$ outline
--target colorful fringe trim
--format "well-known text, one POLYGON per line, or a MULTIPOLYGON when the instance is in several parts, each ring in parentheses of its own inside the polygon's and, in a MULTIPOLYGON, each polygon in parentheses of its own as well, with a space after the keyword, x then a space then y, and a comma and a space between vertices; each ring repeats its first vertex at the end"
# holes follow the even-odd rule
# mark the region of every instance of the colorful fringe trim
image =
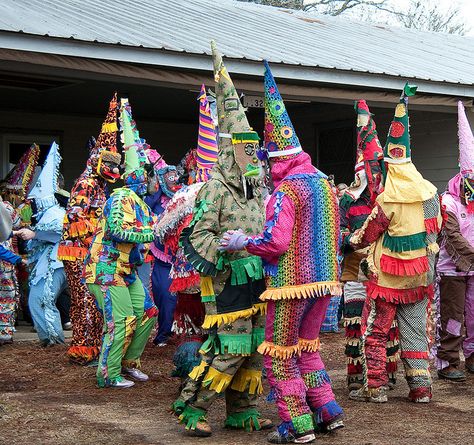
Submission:
POLYGON ((428 377, 430 376, 430 373, 428 369, 406 369, 406 376, 409 377, 425 376, 428 377))
POLYGON ((91 361, 95 359, 99 356, 100 351, 100 347, 94 346, 91 347, 87 346, 71 346, 67 352, 67 356, 73 360, 77 362, 86 363, 91 361))
POLYGON ((276 357, 282 359, 287 359, 296 355, 300 355, 302 351, 312 352, 316 351, 320 349, 320 342, 319 338, 313 340, 299 339, 298 344, 289 346, 285 346, 275 345, 273 342, 265 341, 258 347, 257 351, 263 355, 268 355, 272 357, 276 357))
POLYGON ((426 232, 422 232, 410 235, 402 236, 391 236, 386 232, 383 239, 383 246, 389 249, 393 252, 400 252, 417 250, 426 247, 426 232))
POLYGON ((224 392, 230 384, 232 380, 233 376, 217 370, 215 368, 209 367, 208 371, 202 382, 202 385, 207 387, 208 386, 210 390, 220 393, 224 392))
POLYGON ((420 398, 427 397, 429 397, 430 400, 432 397, 431 387, 421 387, 419 388, 411 389, 408 396, 410 400, 414 401, 420 398))
POLYGON ((225 427, 230 428, 241 429, 245 429, 245 431, 250 432, 254 430, 260 430, 260 421, 259 423, 260 414, 255 408, 251 408, 245 411, 233 413, 227 416, 225 423, 225 427))
POLYGON ((60 245, 58 248, 58 259, 62 261, 75 261, 78 259, 84 259, 88 252, 88 249, 86 248, 75 246, 66 246, 60 245))
POLYGON ((332 281, 328 282, 322 282, 291 286, 286 286, 278 288, 267 288, 260 297, 261 300, 279 300, 284 299, 307 298, 330 296, 338 296, 342 295, 342 284, 336 281, 332 281))
POLYGON ((206 315, 202 328, 209 329, 215 326, 219 327, 223 324, 230 324, 234 322, 239 319, 243 319, 248 318, 258 313, 262 315, 266 315, 266 303, 260 303, 256 304, 250 308, 238 311, 228 313, 218 314, 212 314, 206 315))
POLYGON ((439 228, 438 223, 437 216, 433 218, 425 219, 424 221, 426 232, 427 234, 431 234, 433 233, 438 234, 440 231, 440 226, 439 228))
POLYGON ((428 360, 429 359, 429 355, 427 351, 402 351, 401 354, 401 358, 412 359, 424 359, 428 360))
POLYGON ((242 368, 239 369, 233 378, 232 381, 231 389, 241 392, 245 392, 248 387, 248 394, 263 394, 262 375, 262 371, 258 370, 254 370, 242 368))
POLYGON ((291 423, 295 431, 300 434, 307 432, 313 431, 314 430, 314 426, 312 416, 309 414, 304 414, 299 416, 291 418, 291 423))
POLYGON ((131 368, 141 369, 141 362, 140 358, 136 358, 138 359, 123 359, 122 362, 122 367, 131 368))
POLYGON ((197 381, 201 378, 206 371, 208 367, 209 366, 207 362, 203 361, 201 361, 199 365, 194 367, 192 371, 189 374, 189 376, 192 380, 197 381))
POLYGON ((254 351, 252 347, 252 335, 246 334, 230 334, 228 335, 219 333, 218 337, 220 345, 220 351, 222 354, 229 353, 227 354, 244 355, 250 355, 254 351))
POLYGON ((179 423, 185 424, 186 430, 194 430, 196 427, 198 422, 206 422, 207 420, 205 411, 191 406, 187 405, 182 412, 178 418, 179 423))
POLYGON ((335 400, 332 400, 323 405, 315 410, 314 415, 316 425, 326 424, 330 423, 335 418, 343 415, 343 411, 342 409, 335 400))
POLYGON ((303 373, 302 376, 303 380, 308 388, 317 388, 322 386, 326 384, 331 384, 330 378, 325 369, 319 370, 307 373, 303 373))
POLYGON ((366 285, 367 291, 367 295, 371 298, 381 298, 387 302, 396 303, 413 303, 421 300, 426 297, 433 298, 434 293, 434 289, 432 284, 426 287, 422 286, 411 289, 398 289, 382 287, 370 281, 366 285))
POLYGON ((396 258, 383 254, 381 255, 380 262, 380 266, 382 271, 389 274, 393 275, 402 276, 413 276, 427 272, 429 269, 428 257, 424 256, 416 258, 404 260, 405 259, 396 258))

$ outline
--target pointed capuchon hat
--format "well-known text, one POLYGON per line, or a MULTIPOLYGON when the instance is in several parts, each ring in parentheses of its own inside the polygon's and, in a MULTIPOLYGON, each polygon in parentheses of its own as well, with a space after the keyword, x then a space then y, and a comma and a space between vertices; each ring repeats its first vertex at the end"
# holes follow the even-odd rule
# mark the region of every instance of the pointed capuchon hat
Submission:
POLYGON ((32 190, 30 192, 28 196, 29 199, 34 199, 39 213, 53 206, 58 204, 58 203, 54 195, 58 190, 59 167, 62 159, 59 153, 59 145, 54 141, 51 146, 41 171, 32 190))
POLYGON ((21 198, 25 198, 30 188, 38 162, 40 151, 38 144, 32 144, 28 150, 24 153, 16 165, 10 171, 4 180, 1 185, 9 194, 14 192, 19 194, 21 198))
POLYGON ((100 170, 100 163, 107 161, 112 162, 119 165, 121 161, 121 155, 117 150, 117 133, 118 129, 117 120, 118 110, 117 93, 115 92, 109 104, 109 108, 105 119, 102 125, 100 133, 98 137, 94 149, 90 152, 90 157, 99 156, 99 163, 98 170, 100 170))
POLYGON ((409 129, 408 102, 408 97, 416 95, 417 86, 408 84, 408 81, 404 87, 399 102, 396 106, 394 116, 390 126, 388 135, 384 150, 384 160, 389 163, 399 163, 397 164, 411 162, 410 134, 409 129))
POLYGON ((468 120, 466 115, 464 106, 462 102, 458 100, 458 126, 459 148, 459 163, 461 175, 465 176, 474 173, 474 137, 468 120))
POLYGON ((265 71, 264 76, 264 100, 265 112, 264 141, 266 149, 270 158, 277 157, 295 155, 303 151, 301 145, 283 101, 269 66, 268 62, 264 60, 265 71))
POLYGON ((218 152, 216 129, 211 114, 211 112, 204 84, 203 84, 198 98, 199 102, 199 121, 198 140, 196 152, 196 161, 197 165, 196 182, 206 182, 210 177, 210 171, 217 160, 218 152))
POLYGON ((356 172, 364 169, 364 163, 370 161, 383 159, 383 148, 380 143, 378 136, 374 119, 365 100, 356 100, 354 107, 357 114, 357 145, 356 156, 357 156, 355 168, 356 172))

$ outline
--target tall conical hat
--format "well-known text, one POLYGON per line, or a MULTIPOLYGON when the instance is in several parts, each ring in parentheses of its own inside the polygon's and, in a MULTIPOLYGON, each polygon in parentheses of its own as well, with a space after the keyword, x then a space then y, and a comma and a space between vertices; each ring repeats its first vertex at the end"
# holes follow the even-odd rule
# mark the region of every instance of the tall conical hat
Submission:
POLYGON ((19 161, 8 174, 2 183, 2 188, 4 188, 8 191, 18 193, 23 199, 27 195, 33 179, 35 170, 39 160, 40 149, 37 144, 32 144, 28 150, 23 154, 19 161))
POLYGON ((269 157, 276 157, 294 155, 303 151, 299 140, 289 116, 267 61, 264 60, 265 71, 264 76, 264 84, 265 96, 264 98, 265 112, 264 143, 269 157))
POLYGON ((52 206, 57 204, 57 201, 54 195, 58 190, 58 184, 59 168, 61 161, 61 157, 59 153, 59 145, 54 141, 51 146, 41 171, 38 177, 35 185, 28 195, 28 199, 34 199, 38 210, 40 212, 47 209, 52 206))
POLYGON ((355 168, 356 172, 364 168, 364 162, 383 159, 383 149, 379 141, 375 122, 367 104, 365 100, 357 100, 354 107, 357 114, 357 156, 355 168))
POLYGON ((101 161, 110 161, 120 165, 121 157, 117 150, 117 133, 118 129, 117 120, 118 107, 117 98, 117 93, 115 92, 109 104, 109 108, 105 119, 102 125, 101 130, 96 142, 95 146, 90 155, 91 157, 99 154, 101 161))
POLYGON ((212 118, 210 109, 204 84, 203 84, 198 98, 199 102, 199 123, 198 140, 196 154, 197 165, 196 182, 204 182, 208 180, 210 175, 210 171, 217 160, 218 152, 216 129, 212 118))
POLYGON ((474 137, 468 120, 465 111, 464 104, 460 100, 458 103, 458 126, 459 148, 459 159, 460 171, 462 175, 470 174, 474 173, 474 137))
POLYGON ((418 86, 408 84, 408 81, 404 87, 398 104, 395 109, 394 117, 390 126, 389 132, 384 150, 384 160, 389 163, 396 163, 400 164, 404 163, 411 162, 410 131, 409 133, 408 97, 415 95, 418 86))

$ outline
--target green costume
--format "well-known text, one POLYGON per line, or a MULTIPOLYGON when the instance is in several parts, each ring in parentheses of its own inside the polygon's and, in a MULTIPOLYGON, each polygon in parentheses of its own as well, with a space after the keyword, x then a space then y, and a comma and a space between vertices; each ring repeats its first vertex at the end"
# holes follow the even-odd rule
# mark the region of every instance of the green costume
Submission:
POLYGON ((115 386, 122 381, 121 373, 122 367, 140 369, 140 359, 154 324, 157 310, 148 292, 139 279, 136 268, 142 264, 148 249, 148 244, 154 239, 153 226, 154 220, 151 211, 141 198, 147 191, 147 177, 144 167, 147 160, 143 147, 131 115, 130 108, 126 100, 122 99, 121 116, 125 157, 125 172, 123 176, 125 186, 114 191, 106 202, 85 261, 84 277, 90 291, 95 296, 104 316, 104 334, 97 373, 98 386, 115 386))
POLYGON ((262 392, 261 375, 262 361, 256 350, 259 344, 263 341, 266 306, 258 300, 264 289, 263 271, 261 259, 246 252, 224 253, 219 250, 219 240, 226 231, 242 229, 247 235, 255 235, 263 229, 264 219, 263 201, 257 186, 258 161, 256 153, 258 146, 258 136, 250 127, 234 86, 216 48, 212 45, 214 62, 219 128, 219 153, 217 162, 213 168, 210 180, 204 184, 197 197, 193 220, 188 228, 182 231, 181 241, 186 257, 201 275, 201 293, 206 312, 203 328, 209 330, 209 338, 201 347, 202 361, 190 374, 183 390, 173 408, 188 429, 195 429, 197 422, 205 421, 208 408, 220 393, 225 393, 227 405, 226 425, 234 428, 259 429, 259 414, 256 408, 257 395, 262 392))

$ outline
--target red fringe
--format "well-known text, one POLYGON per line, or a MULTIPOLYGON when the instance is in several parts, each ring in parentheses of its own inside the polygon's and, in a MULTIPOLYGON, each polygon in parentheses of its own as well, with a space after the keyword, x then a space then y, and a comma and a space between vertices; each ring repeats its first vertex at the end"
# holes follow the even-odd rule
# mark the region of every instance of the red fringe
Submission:
POLYGON ((426 232, 429 234, 433 233, 437 233, 441 230, 440 229, 438 226, 438 222, 436 217, 433 218, 425 219, 424 223, 425 225, 426 232))
POLYGON ((412 359, 427 359, 429 358, 428 353, 429 352, 423 351, 402 351, 401 354, 401 358, 412 359))
POLYGON ((431 389, 430 387, 421 387, 419 388, 411 389, 409 393, 409 399, 414 401, 415 400, 424 397, 428 396, 431 400, 432 396, 431 389))
POLYGON ((178 293, 176 306, 174 314, 174 318, 179 325, 181 319, 183 315, 188 315, 192 321, 196 326, 200 326, 204 323, 205 312, 204 305, 201 301, 200 294, 194 294, 178 293))
POLYGON ((179 240, 183 229, 188 227, 193 217, 193 214, 189 214, 181 221, 179 225, 173 233, 166 235, 164 240, 165 252, 171 251, 171 252, 175 253, 179 246, 179 240))
POLYGON ((433 284, 426 287, 422 286, 410 289, 398 289, 382 287, 369 280, 366 285, 368 297, 373 298, 380 298, 391 303, 413 303, 421 300, 426 297, 430 298, 434 298, 434 288, 433 284))
POLYGON ((347 366, 347 372, 349 375, 356 374, 361 374, 363 369, 361 364, 354 365, 349 363, 347 366))
POLYGON ((361 205, 363 206, 354 206, 349 209, 348 214, 349 216, 353 216, 368 215, 370 214, 372 210, 370 207, 361 205))
POLYGON ((391 362, 387 362, 386 366, 386 370, 388 374, 391 374, 396 372, 397 370, 397 362, 395 361, 389 361, 391 362))
POLYGON ((393 341, 399 338, 399 333, 398 328, 391 328, 388 333, 388 341, 393 341))
POLYGON ((200 283, 200 277, 198 273, 194 273, 187 277, 174 278, 169 288, 170 292, 175 293, 182 292, 191 288, 192 287, 198 287, 200 283))
POLYGON ((396 258, 383 254, 380 260, 380 266, 382 271, 389 274, 393 275, 402 276, 413 276, 427 272, 429 268, 428 258, 425 256, 407 260, 396 258))
POLYGON ((361 335, 361 331, 360 327, 357 329, 350 329, 346 328, 345 333, 345 337, 348 338, 360 338, 362 334, 361 335))

